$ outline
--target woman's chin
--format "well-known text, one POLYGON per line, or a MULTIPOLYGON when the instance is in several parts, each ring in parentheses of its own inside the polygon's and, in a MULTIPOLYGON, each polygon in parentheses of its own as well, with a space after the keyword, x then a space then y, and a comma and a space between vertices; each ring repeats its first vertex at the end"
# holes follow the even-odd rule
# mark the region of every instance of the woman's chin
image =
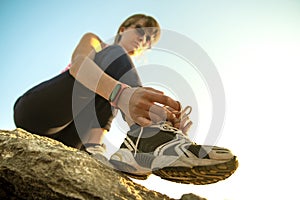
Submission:
POLYGON ((127 51, 128 55, 133 56, 135 53, 135 51, 133 50, 129 51, 127 51))

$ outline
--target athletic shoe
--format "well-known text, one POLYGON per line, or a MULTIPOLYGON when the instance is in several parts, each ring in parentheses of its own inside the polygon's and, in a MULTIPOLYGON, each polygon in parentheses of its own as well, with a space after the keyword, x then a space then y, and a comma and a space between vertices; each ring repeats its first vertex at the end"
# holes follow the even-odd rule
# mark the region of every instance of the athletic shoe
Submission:
POLYGON ((145 180, 150 174, 154 174, 164 179, 175 182, 199 185, 214 183, 227 178, 234 173, 238 165, 238 162, 235 156, 227 149, 213 146, 203 145, 198 145, 193 142, 179 130, 171 126, 167 123, 163 123, 143 128, 133 124, 119 150, 111 156, 110 161, 116 169, 134 178, 145 180))
POLYGON ((108 161, 108 160, 104 155, 106 151, 106 147, 105 144, 97 144, 93 143, 89 143, 84 145, 83 146, 83 150, 87 152, 89 154, 94 158, 99 161, 103 163, 107 163, 108 161))

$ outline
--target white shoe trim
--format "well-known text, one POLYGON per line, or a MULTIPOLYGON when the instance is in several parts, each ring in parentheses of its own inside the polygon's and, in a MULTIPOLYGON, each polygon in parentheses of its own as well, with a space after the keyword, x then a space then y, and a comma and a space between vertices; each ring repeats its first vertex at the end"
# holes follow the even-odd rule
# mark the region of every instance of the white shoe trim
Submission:
POLYGON ((129 173, 139 174, 143 174, 142 175, 151 173, 152 170, 149 168, 143 167, 138 164, 135 159, 132 152, 129 149, 121 148, 116 153, 112 155, 110 159, 114 161, 118 161, 124 163, 125 163, 135 168, 137 170, 129 173))
POLYGON ((173 156, 159 156, 154 159, 154 160, 151 167, 153 169, 161 169, 167 167, 185 167, 192 168, 196 166, 206 166, 219 164, 227 162, 229 160, 224 161, 220 160, 219 161, 210 159, 201 159, 194 157, 196 158, 188 158, 183 156, 179 157, 173 156))

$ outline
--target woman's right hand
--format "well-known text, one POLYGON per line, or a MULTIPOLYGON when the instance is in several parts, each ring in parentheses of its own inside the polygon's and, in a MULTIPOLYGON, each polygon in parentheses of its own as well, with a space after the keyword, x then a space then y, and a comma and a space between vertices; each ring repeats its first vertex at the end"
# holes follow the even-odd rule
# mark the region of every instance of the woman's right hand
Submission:
POLYGON ((169 110, 164 108, 165 105, 171 108, 176 111, 180 111, 180 103, 167 96, 162 92, 158 90, 148 87, 138 87, 136 88, 126 88, 122 93, 118 101, 118 106, 124 113, 128 117, 133 121, 143 127, 148 126, 154 123, 167 120, 172 121, 176 117, 173 112, 169 110))

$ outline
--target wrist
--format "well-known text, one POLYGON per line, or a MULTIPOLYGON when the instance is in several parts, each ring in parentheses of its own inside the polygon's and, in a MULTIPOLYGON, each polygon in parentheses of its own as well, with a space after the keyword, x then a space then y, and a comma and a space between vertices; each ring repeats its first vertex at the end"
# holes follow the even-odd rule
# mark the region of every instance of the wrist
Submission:
POLYGON ((112 106, 118 108, 118 102, 120 98, 121 95, 126 88, 129 88, 129 86, 125 84, 121 83, 117 83, 119 84, 116 84, 109 97, 109 101, 112 106))
POLYGON ((118 108, 124 113, 127 118, 126 120, 128 123, 128 120, 132 120, 132 118, 130 112, 130 100, 131 100, 133 95, 137 88, 133 88, 129 87, 131 88, 125 88, 121 94, 118 101, 118 108))

